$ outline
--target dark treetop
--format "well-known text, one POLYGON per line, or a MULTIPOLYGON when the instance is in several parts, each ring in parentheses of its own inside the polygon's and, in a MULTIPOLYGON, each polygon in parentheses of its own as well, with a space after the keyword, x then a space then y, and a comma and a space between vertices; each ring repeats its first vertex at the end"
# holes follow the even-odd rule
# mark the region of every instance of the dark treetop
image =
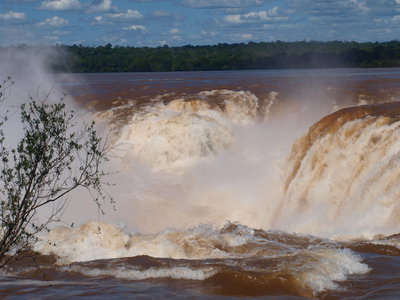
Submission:
POLYGON ((177 71, 224 70, 267 69, 310 68, 361 67, 400 67, 400 41, 366 43, 335 41, 325 42, 311 41, 287 42, 277 41, 271 42, 228 44, 221 44, 205 46, 197 46, 189 45, 178 47, 172 47, 164 46, 155 48, 145 47, 126 47, 109 45, 94 47, 78 45, 67 46, 63 45, 53 47, 67 53, 67 58, 52 64, 52 68, 57 71, 68 72, 144 72, 177 71))

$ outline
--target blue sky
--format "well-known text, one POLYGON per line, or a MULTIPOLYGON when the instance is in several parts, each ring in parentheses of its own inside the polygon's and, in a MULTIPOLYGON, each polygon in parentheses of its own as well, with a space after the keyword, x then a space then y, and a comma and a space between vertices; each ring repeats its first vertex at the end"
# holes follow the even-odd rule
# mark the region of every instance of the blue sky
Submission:
POLYGON ((0 0, 0 45, 37 44, 68 44, 101 45, 108 43, 115 45, 146 46, 158 46, 167 44, 171 46, 245 42, 276 41, 319 40, 323 41, 332 40, 383 41, 400 39, 400 0, 230 0, 0 0))

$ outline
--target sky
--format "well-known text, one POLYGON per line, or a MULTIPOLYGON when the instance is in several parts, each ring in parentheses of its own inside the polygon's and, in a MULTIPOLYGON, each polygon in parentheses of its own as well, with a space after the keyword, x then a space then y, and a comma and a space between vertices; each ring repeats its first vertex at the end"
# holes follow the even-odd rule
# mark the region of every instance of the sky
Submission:
POLYGON ((400 0, 223 0, 0 0, 0 46, 30 44, 80 44, 88 46, 94 46, 107 44, 138 47, 145 46, 154 47, 166 45, 172 46, 191 45, 208 45, 222 43, 240 43, 268 41, 334 40, 349 41, 387 41, 400 39, 400 0))

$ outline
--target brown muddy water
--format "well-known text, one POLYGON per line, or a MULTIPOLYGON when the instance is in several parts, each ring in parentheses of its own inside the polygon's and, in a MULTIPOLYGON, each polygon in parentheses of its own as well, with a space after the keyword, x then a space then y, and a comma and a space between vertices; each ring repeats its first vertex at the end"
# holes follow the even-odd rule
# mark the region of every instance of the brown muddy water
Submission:
POLYGON ((108 133, 109 142, 119 150, 107 167, 114 172, 110 179, 116 185, 109 189, 116 201, 116 209, 100 217, 73 197, 65 215, 65 225, 74 222, 74 226, 55 226, 31 246, 37 255, 21 258, 0 272, 0 297, 7 299, 188 299, 311 299, 397 299, 400 295, 400 104, 400 69, 352 69, 150 73, 84 74, 58 76, 57 81, 72 97, 86 118, 96 120, 100 130, 108 133))

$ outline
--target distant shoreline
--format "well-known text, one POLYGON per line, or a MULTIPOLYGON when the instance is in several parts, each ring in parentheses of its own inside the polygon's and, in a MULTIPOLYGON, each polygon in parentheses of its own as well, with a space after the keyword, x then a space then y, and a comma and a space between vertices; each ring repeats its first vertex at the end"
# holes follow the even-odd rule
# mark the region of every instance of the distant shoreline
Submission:
POLYGON ((335 67, 317 68, 319 67, 311 68, 290 68, 268 69, 244 69, 222 70, 195 70, 173 71, 128 71, 106 72, 67 72, 55 71, 51 74, 83 74, 81 75, 88 74, 118 74, 141 73, 145 74, 150 73, 191 73, 191 72, 195 73, 220 72, 255 72, 259 71, 260 72, 269 71, 273 72, 274 71, 298 71, 305 70, 303 71, 314 70, 319 71, 324 70, 347 69, 351 70, 356 69, 364 70, 373 69, 400 69, 400 67, 395 66, 391 67, 335 67))
MULTIPOLYGON (((331 41, 327 42, 311 41, 287 42, 277 41, 271 42, 228 44, 221 44, 205 46, 197 46, 189 45, 177 47, 164 46, 155 48, 145 47, 114 46, 110 44, 94 47, 78 45, 65 45, 51 46, 49 47, 64 54, 63 59, 59 59, 58 54, 51 58, 50 65, 52 70, 57 72, 88 73, 135 72, 203 71, 250 70, 338 68, 381 68, 400 67, 400 41, 378 42, 367 42, 363 43, 355 42, 331 41)), ((1 47, 0 51, 26 49, 36 51, 44 46, 30 46, 22 45, 11 47, 1 47)))

